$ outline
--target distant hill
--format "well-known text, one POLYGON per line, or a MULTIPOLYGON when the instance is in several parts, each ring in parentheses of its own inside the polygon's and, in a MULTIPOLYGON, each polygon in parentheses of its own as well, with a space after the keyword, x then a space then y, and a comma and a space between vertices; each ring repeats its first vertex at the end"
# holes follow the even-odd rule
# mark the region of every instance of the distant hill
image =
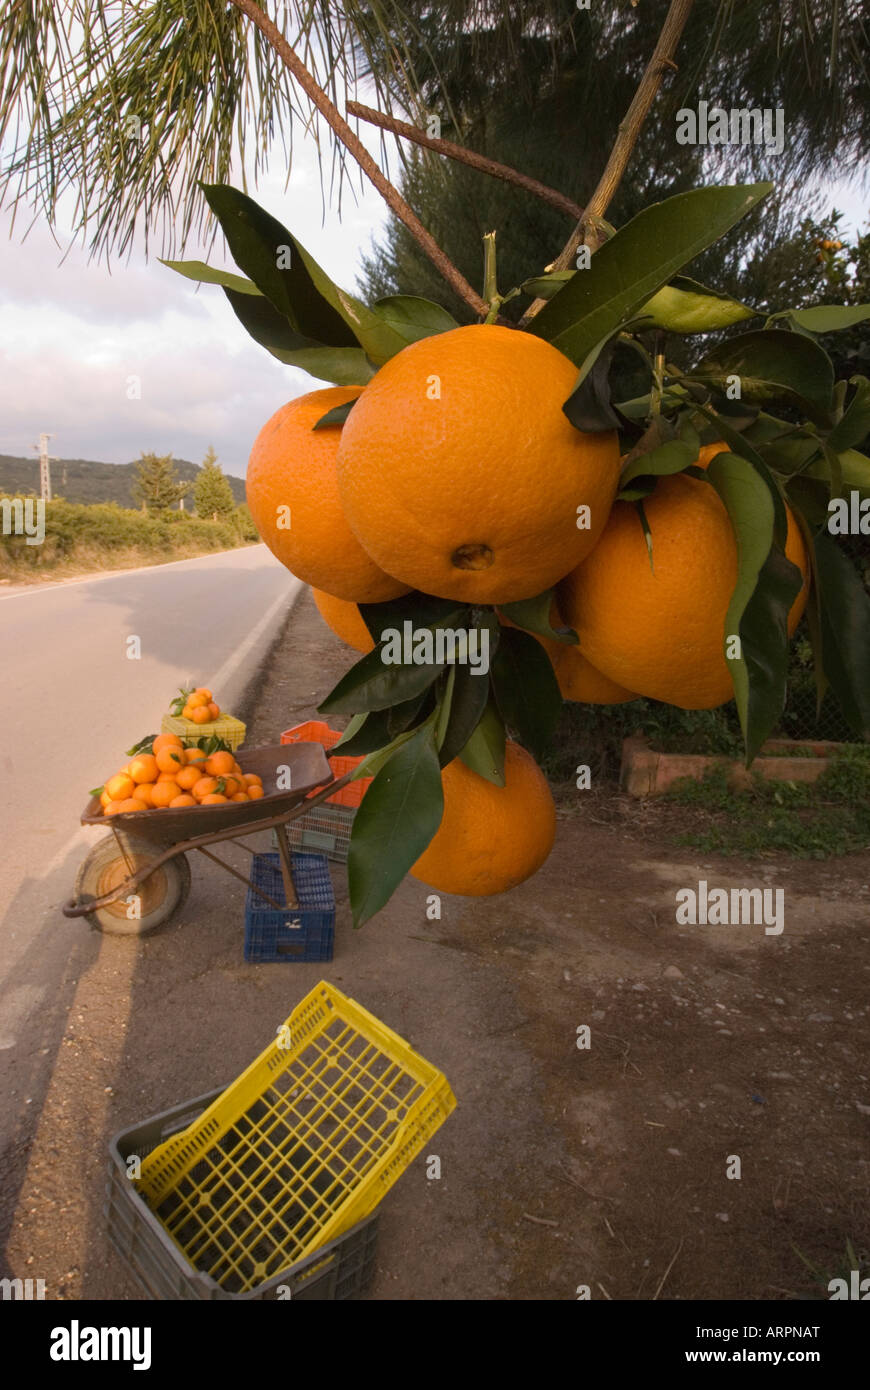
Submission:
MULTIPOLYGON (((123 507, 137 507, 132 490, 135 479, 136 463, 116 464, 77 459, 61 459, 51 464, 52 495, 61 496, 74 503, 100 503, 113 502, 123 507)), ((0 493, 39 493, 39 466, 37 457, 21 458, 0 454, 0 493)), ((177 476, 184 482, 193 482, 200 470, 198 465, 182 459, 174 459, 177 476)), ((236 503, 245 501, 245 483, 243 479, 227 474, 236 503)), ((186 506, 191 507, 193 499, 186 499, 186 506)))

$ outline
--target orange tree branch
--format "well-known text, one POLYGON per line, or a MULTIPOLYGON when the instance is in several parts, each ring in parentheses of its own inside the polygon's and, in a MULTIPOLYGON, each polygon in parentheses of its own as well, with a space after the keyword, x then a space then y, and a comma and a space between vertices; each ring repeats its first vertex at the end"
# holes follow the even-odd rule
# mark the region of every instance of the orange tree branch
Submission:
MULTIPOLYGON (((675 68, 673 57, 695 0, 672 0, 657 42, 625 117, 621 123, 606 165, 583 216, 560 254, 548 269, 565 270, 570 266, 580 245, 586 240, 594 251, 600 243, 598 232, 593 230, 591 242, 585 236, 587 222, 603 217, 622 179, 643 125, 661 85, 666 68, 675 68)), ((545 299, 536 299, 526 312, 521 323, 526 324, 545 304, 545 299)))
POLYGON ((336 136, 350 153, 396 215, 405 225, 423 250, 457 294, 480 315, 489 308, 438 245, 400 194, 387 179, 363 145, 276 26, 254 0, 229 0, 235 7, 244 13, 261 33, 329 124, 336 136))
POLYGON ((357 102, 348 102, 346 109, 349 114, 487 174, 523 188, 551 206, 578 219, 583 219, 584 210, 567 196, 512 168, 450 141, 428 135, 417 127, 357 102))

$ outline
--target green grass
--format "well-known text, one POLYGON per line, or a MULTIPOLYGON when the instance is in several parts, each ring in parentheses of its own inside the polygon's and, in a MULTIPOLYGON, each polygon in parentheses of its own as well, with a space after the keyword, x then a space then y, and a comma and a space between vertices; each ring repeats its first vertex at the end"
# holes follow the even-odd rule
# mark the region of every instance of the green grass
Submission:
POLYGON ((686 780, 673 786, 667 795, 668 802, 700 812, 703 823, 697 829, 677 835, 676 843, 704 851, 732 855, 756 855, 782 850, 799 858, 823 859, 870 847, 870 744, 847 745, 834 756, 815 784, 764 781, 756 775, 751 785, 740 790, 729 787, 726 767, 712 767, 701 781, 686 780))

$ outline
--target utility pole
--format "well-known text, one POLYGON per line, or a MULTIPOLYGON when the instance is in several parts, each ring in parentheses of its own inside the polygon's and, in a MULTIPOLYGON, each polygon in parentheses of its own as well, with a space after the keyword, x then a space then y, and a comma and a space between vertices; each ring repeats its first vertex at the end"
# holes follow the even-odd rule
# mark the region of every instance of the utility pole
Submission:
POLYGON ((48 453, 48 441, 53 435, 46 433, 41 433, 39 437, 39 445, 31 446, 39 452, 40 474, 40 496, 43 501, 51 501, 51 491, 50 462, 59 461, 56 457, 50 457, 48 453))

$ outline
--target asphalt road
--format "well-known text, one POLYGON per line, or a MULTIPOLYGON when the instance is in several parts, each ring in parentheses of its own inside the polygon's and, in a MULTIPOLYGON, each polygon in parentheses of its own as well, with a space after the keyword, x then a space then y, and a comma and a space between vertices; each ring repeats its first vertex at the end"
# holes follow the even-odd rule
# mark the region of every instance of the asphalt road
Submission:
MULTIPOLYGON (((2 843, 0 878, 0 1096, 4 1096, 2 1064, 21 1041, 25 1022, 49 995, 69 953, 57 905, 71 895, 76 867, 99 832, 78 826, 88 791, 125 762, 124 751, 140 737, 159 729, 161 715, 178 686, 191 678, 212 688, 223 709, 233 712, 301 587, 262 545, 159 566, 22 589, 0 596, 0 768, 2 843)), ((0 1139, 9 1132, 0 1120, 0 1139)), ((5 1103, 0 1113, 12 1119, 5 1103)))

